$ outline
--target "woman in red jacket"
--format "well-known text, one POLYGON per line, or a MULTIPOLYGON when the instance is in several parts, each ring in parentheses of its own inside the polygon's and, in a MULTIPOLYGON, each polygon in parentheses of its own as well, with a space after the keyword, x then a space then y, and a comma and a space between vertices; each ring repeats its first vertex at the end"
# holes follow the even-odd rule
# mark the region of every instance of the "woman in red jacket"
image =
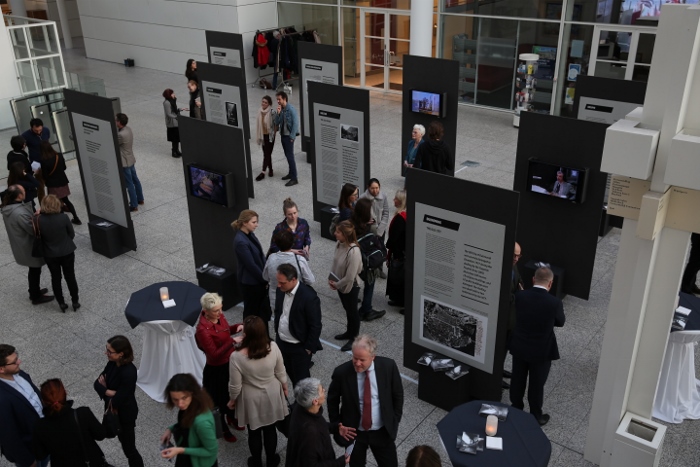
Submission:
POLYGON ((229 378, 229 359, 235 348, 236 343, 232 335, 242 330, 242 324, 229 325, 223 313, 222 297, 215 293, 206 293, 201 297, 200 302, 202 309, 195 336, 199 348, 205 353, 206 363, 203 373, 203 386, 221 412, 224 439, 229 442, 234 442, 238 439, 229 430, 227 420, 229 418, 227 404, 229 400, 228 388, 229 378))

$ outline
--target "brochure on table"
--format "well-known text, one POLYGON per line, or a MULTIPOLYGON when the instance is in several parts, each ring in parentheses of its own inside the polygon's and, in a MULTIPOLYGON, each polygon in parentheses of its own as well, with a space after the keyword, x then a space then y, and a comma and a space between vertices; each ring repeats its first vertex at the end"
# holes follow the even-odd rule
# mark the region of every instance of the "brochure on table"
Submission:
POLYGON ((506 226, 500 224, 416 202, 415 213, 415 226, 413 284, 413 342, 481 370, 492 373, 500 296, 501 274, 506 226))

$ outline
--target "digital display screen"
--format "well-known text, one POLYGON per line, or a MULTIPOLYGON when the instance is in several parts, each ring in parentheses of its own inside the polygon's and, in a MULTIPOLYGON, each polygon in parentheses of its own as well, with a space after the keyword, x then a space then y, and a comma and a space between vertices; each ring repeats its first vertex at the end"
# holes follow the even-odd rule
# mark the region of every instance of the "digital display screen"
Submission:
POLYGON ((226 180, 226 175, 212 171, 193 165, 189 165, 188 168, 190 189, 192 196, 226 206, 228 206, 228 202, 226 180))
POLYGON ((541 162, 531 158, 529 162, 528 179, 528 191, 548 196, 553 198, 566 200, 577 203, 582 203, 585 198, 586 169, 576 168, 541 162))
POLYGON ((421 113, 438 117, 445 117, 442 111, 443 103, 442 95, 437 93, 425 92, 427 91, 411 90, 411 111, 417 113, 421 113))

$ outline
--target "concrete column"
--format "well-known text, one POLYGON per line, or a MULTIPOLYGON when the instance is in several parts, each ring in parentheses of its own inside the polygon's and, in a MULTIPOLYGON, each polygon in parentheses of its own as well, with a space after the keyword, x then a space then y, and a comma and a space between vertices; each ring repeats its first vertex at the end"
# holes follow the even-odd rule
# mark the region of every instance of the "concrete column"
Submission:
POLYGON ((12 13, 13 16, 17 16, 26 17, 27 13, 26 7, 23 0, 9 0, 9 2, 12 13))
POLYGON ((431 57, 432 53, 433 27, 433 2, 426 0, 413 0, 411 3, 410 26, 410 54, 413 55, 431 57))
POLYGON ((73 47, 72 37, 70 29, 68 16, 65 5, 65 0, 56 0, 56 3, 58 11, 61 30, 64 42, 64 49, 72 49, 73 47))
POLYGON ((19 83, 17 79, 14 63, 14 56, 8 32, 4 22, 0 20, 0 63, 5 64, 0 69, 0 82, 4 84, 0 88, 0 129, 10 128, 15 126, 14 119, 9 102, 12 98, 19 97, 21 94, 19 83))

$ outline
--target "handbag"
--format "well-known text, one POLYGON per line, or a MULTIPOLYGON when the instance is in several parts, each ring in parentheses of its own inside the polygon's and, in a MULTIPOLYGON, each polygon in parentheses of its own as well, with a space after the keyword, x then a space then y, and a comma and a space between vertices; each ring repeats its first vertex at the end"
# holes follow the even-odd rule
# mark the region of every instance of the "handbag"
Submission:
POLYGON ((288 409, 288 413, 283 419, 276 422, 275 425, 278 431, 283 435, 288 438, 289 437, 289 433, 291 417, 292 412, 296 403, 290 405, 289 399, 285 398, 287 405, 288 409))
POLYGON ((403 287, 405 279, 405 259, 398 259, 392 258, 389 262, 388 271, 387 284, 390 286, 399 287, 403 287))
POLYGON ((39 215, 37 215, 32 217, 32 224, 34 232, 34 238, 31 251, 32 257, 40 258, 44 258, 44 245, 41 237, 39 221, 39 215))
POLYGON ((77 412, 77 410, 73 410, 73 414, 76 424, 78 428, 78 436, 83 454, 84 465, 87 467, 90 467, 89 457, 88 457, 83 440, 83 438, 80 425, 78 421, 77 412))
POLYGON ((112 402, 110 399, 108 406, 105 410, 102 421, 103 428, 105 429, 105 436, 108 438, 113 438, 119 435, 121 431, 121 427, 117 411, 112 408, 112 402))

